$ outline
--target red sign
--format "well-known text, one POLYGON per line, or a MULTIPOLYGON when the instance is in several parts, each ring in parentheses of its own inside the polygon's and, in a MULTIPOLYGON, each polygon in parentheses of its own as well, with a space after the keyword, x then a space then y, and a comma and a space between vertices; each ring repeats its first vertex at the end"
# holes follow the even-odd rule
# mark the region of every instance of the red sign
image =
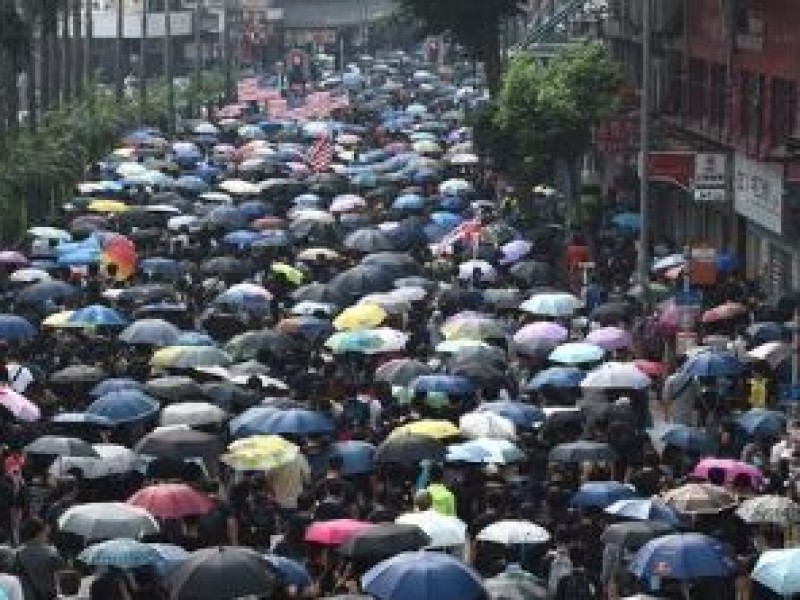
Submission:
POLYGON ((695 170, 695 154, 691 152, 650 152, 648 162, 649 170, 649 177, 651 180, 664 181, 686 188, 690 188, 694 180, 695 170))
POLYGON ((596 129, 594 135, 594 141, 596 146, 603 152, 629 152, 637 148, 639 129, 637 117, 618 117, 607 121, 596 129))

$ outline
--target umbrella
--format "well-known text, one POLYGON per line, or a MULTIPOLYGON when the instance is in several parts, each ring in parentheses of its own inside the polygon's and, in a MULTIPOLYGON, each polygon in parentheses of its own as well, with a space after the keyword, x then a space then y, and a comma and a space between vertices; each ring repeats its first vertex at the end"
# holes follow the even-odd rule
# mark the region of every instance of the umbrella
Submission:
POLYGON ((639 390, 647 388, 651 383, 649 377, 631 363, 607 362, 588 373, 584 379, 580 382, 580 387, 586 389, 626 389, 639 390))
POLYGON ((612 326, 600 328, 590 332, 586 337, 585 341, 601 347, 610 352, 630 348, 633 343, 632 334, 624 329, 612 326))
POLYGON ((418 377, 432 374, 432 369, 426 364, 418 360, 407 358, 393 359, 382 364, 375 372, 375 380, 384 382, 398 386, 407 386, 418 377))
POLYGON ((589 315, 590 320, 605 325, 613 325, 625 322, 628 318, 633 307, 631 304, 624 302, 606 302, 595 307, 589 315))
POLYGON ((503 465, 525 460, 525 454, 511 442, 501 439, 479 438, 464 443, 451 445, 447 448, 446 462, 455 463, 460 462, 472 464, 492 464, 503 465))
POLYGON ((780 365, 780 363, 790 357, 792 353, 792 348, 790 344, 779 341, 771 341, 760 345, 748 351, 746 356, 752 359, 757 360, 764 361, 774 368, 780 365))
POLYGON ((249 409, 231 421, 229 426, 232 436, 239 437, 261 434, 284 435, 304 435, 333 433, 334 425, 326 415, 320 412, 299 408, 293 408, 282 410, 267 406, 258 406, 249 409))
POLYGON ((482 438, 513 440, 516 439, 516 427, 512 421, 500 415, 490 412, 473 412, 462 415, 459 420, 459 429, 462 436, 469 439, 482 438))
POLYGON ((668 445, 682 450, 699 454, 703 454, 712 452, 714 444, 706 430, 677 424, 668 424, 665 429, 653 431, 664 445, 668 445))
POLYGON ((754 323, 747 327, 745 332, 751 343, 755 346, 764 344, 770 342, 779 342, 785 340, 787 332, 786 327, 776 322, 769 321, 754 323))
POLYGON ((462 313, 447 320, 440 329, 447 339, 473 339, 477 340, 490 339, 505 339, 507 333, 504 324, 498 320, 490 317, 474 313, 462 313))
POLYGON ((222 456, 221 461, 237 470, 253 470, 268 471, 286 466, 298 460, 299 450, 297 446, 278 436, 272 435, 256 435, 233 442, 229 447, 229 453, 222 456))
POLYGON ((333 322, 334 327, 338 330, 358 330, 376 327, 382 323, 387 316, 387 312, 381 307, 376 304, 360 304, 355 306, 350 307, 339 314, 333 322))
POLYGON ((603 509, 620 500, 630 499, 636 497, 636 492, 633 487, 616 481, 590 481, 582 484, 578 490, 574 493, 570 501, 573 506, 584 508, 599 508, 603 509))
POLYGON ((143 344, 157 346, 168 346, 175 343, 180 334, 180 330, 172 324, 161 319, 141 319, 133 323, 127 327, 120 333, 119 338, 122 341, 129 344, 143 344))
POLYGON ((606 513, 618 517, 639 521, 653 521, 665 523, 676 527, 679 523, 679 518, 673 509, 665 504, 659 498, 640 499, 642 498, 630 498, 620 500, 611 504, 604 509, 606 513))
POLYGON ((80 439, 75 438, 46 435, 38 438, 24 448, 25 452, 30 455, 41 455, 53 457, 61 456, 94 457, 99 459, 99 455, 91 445, 80 439))
POLYGON ((499 544, 505 546, 527 544, 543 544, 549 542, 551 537, 548 531, 542 527, 534 523, 528 521, 512 520, 501 520, 485 527, 477 534, 476 540, 480 542, 487 542, 499 544))
POLYGON ((208 462, 216 461, 219 456, 220 450, 219 442, 216 436, 183 426, 160 427, 143 436, 135 447, 135 451, 141 455, 163 458, 167 457, 180 460, 191 458, 204 458, 208 462))
POLYGON ((357 533, 346 541, 338 548, 338 552, 342 555, 357 561, 361 564, 373 565, 383 560, 390 558, 399 552, 419 550, 429 545, 431 540, 420 528, 414 525, 395 523, 380 523, 357 533))
POLYGON ((348 476, 369 473, 373 472, 373 466, 376 449, 373 445, 363 441, 356 440, 334 442, 329 449, 329 456, 336 456, 341 458, 342 462, 342 470, 344 474, 348 476))
POLYGON ((435 439, 424 435, 407 434, 390 436, 377 447, 374 459, 377 464, 391 464, 416 465, 422 460, 442 461, 445 457, 445 447, 435 439))
POLYGON ((25 341, 32 339, 36 334, 36 329, 27 319, 13 314, 0 314, 0 339, 6 342, 25 341))
POLYGON ((107 394, 97 399, 87 407, 86 412, 93 415, 104 417, 116 425, 144 420, 156 414, 160 407, 156 400, 140 391, 135 389, 127 389, 107 394))
POLYGON ((645 580, 651 577, 658 577, 677 580, 692 580, 709 577, 725 578, 732 576, 735 571, 735 563, 726 553, 721 543, 712 537, 696 533, 682 533, 659 537, 645 544, 637 553, 630 566, 630 570, 638 577, 645 580))
POLYGON ((428 419, 410 422, 394 429, 389 437, 400 436, 423 436, 432 438, 438 440, 459 436, 459 429, 449 421, 428 419))
POLYGON ((52 383, 62 385, 70 385, 92 383, 98 382, 105 378, 105 373, 100 369, 96 367, 85 365, 72 365, 51 374, 49 380, 52 383))
POLYGON ((494 577, 485 579, 483 583, 488 595, 491 600, 544 600, 548 597, 545 583, 526 571, 510 564, 503 573, 494 577))
POLYGON ((336 353, 353 352, 353 353, 374 354, 396 352, 404 349, 409 337, 406 333, 389 328, 382 328, 339 332, 333 335, 325 342, 325 346, 336 353))
POLYGON ((134 469, 136 457, 132 451, 125 447, 114 444, 95 444, 91 447, 98 456, 59 456, 54 462, 51 468, 54 473, 61 475, 67 475, 71 470, 76 469, 80 472, 82 477, 89 479, 96 479, 116 475, 130 474, 134 469))
POLYGON ((571 342, 560 345, 547 357, 552 362, 564 365, 578 365, 596 362, 602 360, 605 355, 605 350, 597 345, 591 344, 584 342, 571 342))
POLYGON ((544 321, 529 324, 523 327, 516 332, 513 337, 513 341, 518 348, 524 351, 528 349, 548 348, 547 354, 557 346, 567 341, 569 337, 569 333, 567 329, 556 323, 544 321), (546 344, 540 346, 543 341, 546 344))
POLYGON ((311 584, 311 578, 305 566, 300 562, 282 556, 271 554, 263 556, 264 560, 270 565, 279 579, 287 586, 294 586, 299 588, 303 588, 311 584))
POLYGON ((395 518, 395 523, 418 526, 430 539, 429 548, 452 548, 463 546, 467 540, 467 526, 463 521, 455 517, 443 515, 432 508, 426 511, 406 513, 395 518))
POLYGON ((144 387, 145 392, 166 402, 183 402, 192 400, 202 396, 202 389, 191 377, 177 376, 166 376, 153 379, 147 381, 144 387))
POLYGON ((520 310, 533 314, 542 316, 559 318, 572 316, 574 312, 583 306, 582 302, 571 293, 543 293, 534 295, 520 305, 520 310))
POLYGON ((525 386, 525 391, 535 391, 549 387, 557 389, 563 389, 578 388, 585 376, 585 372, 575 367, 552 367, 539 372, 525 386))
POLYGON ((736 513, 745 523, 756 525, 775 525, 781 527, 786 527, 800 522, 800 505, 785 496, 771 495, 763 495, 746 499, 737 509, 736 513))
POLYGON ((610 445, 606 443, 581 440, 575 442, 560 444, 553 448, 549 455, 549 460, 555 462, 579 463, 586 462, 612 462, 616 459, 616 455, 610 445))
POLYGON ((79 294, 78 288, 64 282, 57 280, 50 280, 33 283, 21 289, 17 294, 16 298, 19 303, 30 305, 37 305, 46 303, 50 301, 56 302, 73 297, 79 294))
POLYGON ((486 591, 483 586, 480 576, 457 559, 445 554, 420 551, 421 552, 403 552, 373 567, 362 578, 363 590, 379 600, 438 600, 443 597, 456 598, 460 600, 479 600, 486 597, 486 591))
POLYGON ((525 260, 512 265, 508 271, 510 276, 516 281, 524 285, 536 285, 534 284, 545 285, 551 283, 553 278, 553 271, 551 266, 547 263, 530 260, 525 260))
POLYGON ((655 538, 668 534, 673 533, 674 529, 671 525, 661 522, 653 522, 640 520, 620 523, 615 523, 608 526, 601 537, 601 541, 605 544, 614 544, 627 551, 637 551, 648 542, 655 538))
POLYGON ((171 600, 232 600, 249 596, 270 596, 275 586, 275 573, 269 562, 257 552, 249 548, 220 546, 198 550, 192 553, 187 561, 174 572, 168 580, 171 600))
POLYGON ((134 506, 117 502, 100 502, 94 503, 78 504, 67 509, 58 519, 58 526, 60 531, 77 535, 87 540, 97 540, 119 538, 138 538, 148 535, 158 533, 159 529, 158 523, 148 511, 134 506))
POLYGON ((0 389, 0 407, 2 407, 12 414, 15 419, 25 422, 31 422, 39 420, 41 413, 39 407, 34 404, 25 397, 9 387, 2 386, 0 389))
POLYGON ((80 561, 93 566, 99 566, 114 567, 120 569, 132 569, 148 565, 153 565, 161 561, 162 557, 156 549, 149 545, 130 538, 120 538, 94 544, 83 550, 77 557, 80 561))
POLYGON ((797 572, 800 567, 800 548, 785 548, 765 551, 760 557, 750 577, 782 597, 789 598, 800 592, 800 577, 797 572))
POLYGON ((388 251, 396 249, 396 243, 389 233, 376 228, 364 228, 358 229, 347 236, 344 241, 344 246, 351 250, 356 250, 363 253, 371 253, 383 251, 388 251))
POLYGON ((474 390, 474 385, 469 378, 456 375, 445 375, 434 374, 430 375, 420 375, 411 382, 409 386, 414 392, 436 392, 446 394, 459 395, 468 394, 474 390))
POLYGON ((747 307, 742 304, 734 302, 728 302, 703 312, 701 317, 702 323, 714 323, 738 318, 746 315, 748 311, 747 307))
POLYGON ((497 278, 497 271, 490 263, 484 260, 474 259, 460 264, 458 268, 458 277, 462 280, 472 280, 477 274, 482 282, 494 282, 497 278))
POLYGON ((183 483, 162 483, 142 488, 127 500, 127 504, 144 509, 159 519, 180 519, 191 516, 197 516, 207 514, 215 507, 215 503, 206 495, 183 483))
POLYGON ((163 426, 177 425, 198 426, 218 424, 226 419, 228 415, 225 411, 213 404, 205 402, 183 402, 164 407, 161 414, 160 421, 163 426))
POLYGON ((737 376, 741 373, 742 367, 740 361, 733 353, 726 351, 720 351, 704 350, 695 354, 687 359, 682 368, 685 373, 697 377, 733 377, 737 376))
POLYGON ((99 326, 108 327, 119 327, 127 325, 128 320, 115 310, 111 308, 100 305, 92 305, 74 311, 68 321, 68 325, 83 327, 95 327, 99 326))
POLYGON ((210 346, 169 346, 156 351, 151 358, 151 365, 164 369, 169 368, 175 368, 186 369, 202 367, 225 366, 232 364, 233 360, 228 353, 218 348, 210 346))
POLYGON ((306 529, 305 537, 305 541, 328 546, 338 546, 344 543, 359 533, 366 531, 375 526, 371 523, 349 519, 337 519, 328 521, 314 522, 306 529))
POLYGON ((715 514, 732 507, 736 505, 736 498, 725 489, 721 487, 705 483, 689 483, 671 490, 661 496, 666 504, 682 514, 715 514))
POLYGON ((534 424, 544 420, 544 413, 537 407, 520 402, 504 401, 490 402, 479 405, 476 410, 480 412, 490 412, 502 416, 521 428, 531 428, 534 424))
POLYGON ((764 478, 760 470, 754 466, 744 462, 730 459, 713 458, 709 457, 701 460, 695 467, 692 473, 696 477, 708 480, 712 472, 718 471, 724 474, 724 483, 730 484, 744 477, 749 483, 749 487, 754 490, 760 489, 764 482, 764 478))

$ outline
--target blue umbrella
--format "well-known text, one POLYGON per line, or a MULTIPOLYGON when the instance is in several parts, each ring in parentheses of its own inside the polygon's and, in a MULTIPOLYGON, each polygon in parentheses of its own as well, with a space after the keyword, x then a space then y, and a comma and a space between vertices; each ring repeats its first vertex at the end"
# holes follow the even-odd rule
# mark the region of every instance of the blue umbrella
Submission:
POLYGON ((58 266, 85 266, 98 264, 101 257, 101 251, 98 247, 88 246, 65 253, 59 253, 57 260, 58 266))
POLYGON ((183 175, 173 182, 174 187, 183 191, 193 194, 200 194, 208 191, 209 185, 203 178, 193 175, 183 175))
POLYGON ((357 440, 335 442, 329 449, 329 456, 336 456, 341 457, 343 464, 343 472, 346 476, 369 473, 373 472, 373 464, 375 447, 369 443, 357 440))
POLYGON ((282 556, 268 554, 264 556, 265 561, 273 568, 280 580, 287 586, 295 586, 299 588, 305 587, 311 584, 311 578, 305 566, 299 562, 293 560, 282 556))
POLYGON ((220 168, 219 168, 207 163, 198 163, 192 175, 201 179, 208 184, 211 184, 221 172, 220 168))
POLYGON ((415 392, 434 392, 457 395, 466 394, 474 390, 474 385, 470 379, 466 377, 455 375, 423 375, 416 378, 409 387, 415 392))
POLYGON ((705 430, 698 428, 690 427, 682 425, 674 425, 669 427, 659 435, 661 440, 665 445, 670 445, 682 450, 699 454, 711 453, 714 449, 714 443, 705 430))
POLYGON ((635 489, 628 485, 615 481, 593 481, 582 484, 572 497, 570 502, 573 506, 585 508, 604 508, 620 500, 625 500, 637 497, 635 489))
POLYGON ((779 436, 786 426, 786 415, 777 411, 756 408, 748 411, 739 416, 736 421, 737 425, 751 437, 768 438, 774 438, 779 436))
POLYGON ((17 295, 17 301, 25 304, 32 305, 43 304, 51 300, 59 300, 75 296, 79 293, 78 288, 67 283, 57 280, 47 280, 34 283, 23 288, 17 295))
POLYGON ((453 212, 443 211, 431 213, 430 218, 433 223, 438 226, 445 229, 450 230, 458 226, 462 222, 462 218, 453 212))
POLYGON ((69 325, 84 326, 127 326, 128 320, 113 309, 102 305, 93 305, 76 310, 67 321, 69 325))
POLYGON ((106 418, 116 425, 144 420, 156 414, 159 410, 158 401, 138 390, 130 389, 104 395, 93 402, 86 410, 87 414, 97 415, 106 418))
POLYGON ((228 231, 234 231, 244 229, 247 225, 247 219, 243 213, 233 206, 222 205, 214 208, 209 213, 205 215, 205 221, 210 224, 224 229, 228 231))
POLYGON ((266 247, 283 247, 288 246, 291 242, 291 235, 286 230, 278 229, 266 230, 260 232, 260 237, 254 241, 251 247, 253 248, 266 247))
POLYGON ((290 435, 325 434, 334 432, 334 425, 328 417, 320 412, 296 408, 282 409, 266 406, 258 406, 249 409, 231 421, 229 427, 232 435, 236 437, 243 437, 261 434, 290 435))
POLYGON ((56 423, 72 425, 87 425, 101 427, 110 427, 114 425, 112 421, 106 417, 99 415, 81 412, 66 412, 55 415, 52 419, 52 422, 56 423))
POLYGON ((706 535, 695 533, 665 535, 650 541, 637 552, 630 566, 630 570, 639 578, 645 580, 654 577, 684 581, 712 577, 726 578, 734 575, 736 564, 726 553, 721 543, 716 539, 706 535))
POLYGON ((536 423, 543 421, 545 418, 543 411, 537 407, 519 402, 505 402, 500 401, 481 404, 477 409, 479 411, 491 412, 504 417, 513 422, 517 427, 530 428, 536 423))
POLYGON ((93 398, 98 398, 112 392, 116 392, 128 389, 136 389, 140 391, 144 391, 144 385, 132 378, 110 378, 100 382, 91 389, 90 394, 93 398))
POLYGON ((265 202, 261 201, 248 201, 240 204, 238 208, 245 216, 249 220, 255 220, 267 216, 269 213, 269 208, 265 202))
POLYGON ((754 347, 760 345, 770 342, 784 341, 787 335, 787 328, 780 323, 769 321, 754 323, 747 327, 745 332, 754 347))
POLYGON ((612 224, 621 229, 625 229, 637 231, 641 228, 641 215, 637 213, 625 212, 627 213, 620 213, 611 218, 612 224))
POLYGON ((524 460, 526 456, 524 452, 507 440, 482 438, 447 446, 446 462, 461 462, 475 464, 507 464, 524 460))
POLYGON ((20 316, 12 314, 0 314, 0 339, 7 342, 16 341, 24 341, 29 340, 36 336, 37 330, 28 320, 20 316))
POLYGON ((392 209, 399 211, 410 211, 421 210, 425 205, 425 199, 421 196, 417 194, 409 193, 397 197, 393 202, 392 209))
POLYGON ((582 342, 572 342, 559 345, 547 358, 552 362, 567 365, 574 365, 592 363, 602 360, 605 355, 605 350, 602 348, 593 344, 582 342))
POLYGON ((159 558, 153 565, 157 571, 161 576, 167 576, 186 562, 190 558, 190 553, 182 547, 171 544, 150 542, 146 544, 151 548, 155 550, 159 558))
POLYGON ((487 596, 480 576, 469 567, 457 559, 447 554, 435 552, 418 551, 401 553, 374 566, 362 578, 363 591, 380 600, 441 600, 446 597, 461 600, 479 600, 487 596))
POLYGON ((309 208, 313 209, 318 207, 322 202, 321 197, 316 194, 309 193, 305 193, 295 197, 292 201, 292 203, 295 207, 302 208, 309 208))
POLYGON ((726 351, 712 351, 702 351, 690 357, 683 365, 682 370, 689 375, 696 377, 733 377, 741 374, 742 368, 741 362, 733 353, 726 351))
POLYGON ((782 597, 789 598, 800 592, 800 548, 783 548, 785 549, 767 550, 761 555, 750 577, 782 597))
POLYGON ((222 240, 225 244, 242 249, 251 247, 254 243, 260 239, 261 234, 258 232, 247 230, 235 230, 225 235, 222 240))
POLYGON ((174 345, 179 346, 217 346, 215 340, 205 333, 197 331, 184 331, 179 334, 174 345))
POLYGON ((680 525, 680 519, 677 513, 670 507, 657 498, 631 498, 627 499, 621 499, 606 507, 605 512, 614 516, 627 519, 642 521, 656 521, 675 526, 680 525))
POLYGON ((108 566, 123 569, 131 569, 156 564, 161 558, 157 550, 146 544, 133 539, 120 538, 102 542, 89 546, 78 555, 78 559, 87 564, 95 566, 108 566))
POLYGON ((550 387, 558 389, 565 389, 578 388, 587 373, 575 367, 551 367, 540 372, 529 381, 525 386, 525 391, 536 391, 546 387, 550 387))
POLYGON ((133 323, 127 327, 120 333, 119 338, 122 342, 129 344, 139 344, 157 346, 167 346, 176 345, 180 330, 174 325, 161 319, 141 319, 133 323))
POLYGON ((155 257, 143 260, 138 264, 141 271, 149 275, 161 275, 174 278, 182 275, 185 271, 185 267, 174 259, 158 257, 155 257))

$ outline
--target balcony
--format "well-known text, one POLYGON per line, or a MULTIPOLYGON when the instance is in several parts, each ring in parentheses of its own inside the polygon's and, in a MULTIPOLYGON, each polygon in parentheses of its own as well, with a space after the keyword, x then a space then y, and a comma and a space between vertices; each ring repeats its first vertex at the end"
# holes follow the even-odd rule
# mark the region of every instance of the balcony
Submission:
MULTIPOLYGON (((93 12, 93 38, 98 39, 115 39, 117 35, 117 13, 112 11, 93 12)), ((193 13, 188 11, 171 12, 171 33, 172 37, 191 36, 193 32, 193 13)), ((162 38, 165 34, 165 12, 152 12, 147 15, 147 38, 162 38)), ((124 38, 129 39, 142 39, 141 12, 124 14, 124 38)))

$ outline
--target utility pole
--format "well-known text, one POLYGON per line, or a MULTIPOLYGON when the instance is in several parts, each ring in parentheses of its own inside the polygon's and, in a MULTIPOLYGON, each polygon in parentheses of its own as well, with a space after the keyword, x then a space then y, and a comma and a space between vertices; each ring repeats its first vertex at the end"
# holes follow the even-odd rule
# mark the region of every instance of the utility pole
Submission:
POLYGON ((139 55, 140 55, 139 66, 139 91, 140 97, 139 101, 140 119, 143 124, 146 115, 147 99, 147 78, 148 74, 147 63, 148 29, 148 4, 147 0, 142 0, 141 12, 141 21, 140 25, 141 31, 139 55))
POLYGON ((639 283, 642 287, 642 299, 646 309, 649 305, 650 298, 649 289, 649 164, 650 128, 649 116, 650 110, 650 90, 651 18, 651 0, 642 0, 642 17, 643 21, 642 38, 642 82, 640 116, 640 143, 641 151, 640 184, 640 215, 641 219, 639 241, 638 272, 639 283))
MULTIPOLYGON (((84 52, 84 74, 87 86, 93 86, 94 75, 92 66, 93 36, 93 19, 92 4, 91 0, 84 0, 85 4, 84 7, 85 13, 84 17, 85 27, 84 52)), ((89 94, 94 95, 95 90, 91 89, 89 94)))
POLYGON ((223 29, 222 33, 223 37, 222 43, 222 47, 224 55, 224 73, 225 97, 228 102, 232 99, 233 95, 232 53, 230 24, 231 14, 230 0, 223 0, 223 29))
MULTIPOLYGON (((203 12, 201 0, 197 0, 194 11, 193 28, 195 56, 194 67, 194 89, 198 91, 202 88, 202 60, 203 56, 201 35, 202 19, 203 12)), ((189 98, 192 106, 192 113, 199 113, 201 107, 196 107, 195 104, 194 94, 189 98)))
POLYGON ((165 25, 164 34, 164 70, 167 86, 167 97, 168 111, 167 128, 170 135, 174 134, 175 130, 175 101, 174 84, 172 72, 172 48, 171 25, 171 0, 166 0, 164 10, 165 25))
POLYGON ((115 94, 118 102, 122 101, 124 94, 124 77, 122 65, 122 59, 124 36, 124 0, 117 0, 117 15, 115 49, 115 94))

